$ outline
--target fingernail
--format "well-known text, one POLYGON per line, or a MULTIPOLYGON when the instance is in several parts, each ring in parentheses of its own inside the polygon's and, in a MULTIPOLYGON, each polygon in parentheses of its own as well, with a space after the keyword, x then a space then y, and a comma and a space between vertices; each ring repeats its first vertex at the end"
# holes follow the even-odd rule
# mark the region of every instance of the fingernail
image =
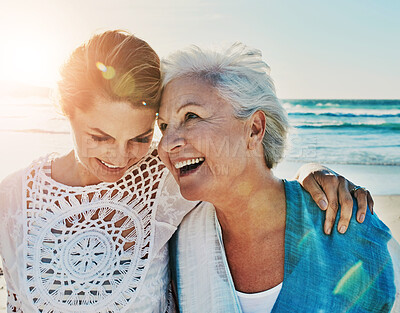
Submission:
POLYGON ((327 206, 327 202, 326 201, 322 199, 322 200, 319 201, 319 207, 324 210, 326 210, 327 206))
POLYGON ((344 234, 346 230, 346 226, 342 225, 344 226, 341 226, 339 232, 343 234, 344 234))
POLYGON ((362 213, 359 218, 359 222, 363 223, 362 222, 364 221, 365 217, 364 213, 363 215, 362 213))
POLYGON ((326 226, 325 227, 325 233, 329 235, 330 233, 331 235, 331 228, 330 228, 326 226))

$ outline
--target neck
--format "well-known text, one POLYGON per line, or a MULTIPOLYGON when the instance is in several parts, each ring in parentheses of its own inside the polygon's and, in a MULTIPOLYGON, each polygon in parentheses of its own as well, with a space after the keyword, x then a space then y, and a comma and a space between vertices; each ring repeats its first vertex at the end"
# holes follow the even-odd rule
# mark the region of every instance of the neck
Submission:
POLYGON ((237 191, 231 194, 219 203, 212 202, 216 209, 216 213, 224 235, 224 240, 242 238, 245 236, 254 240, 263 240, 266 236, 270 237, 276 233, 284 230, 286 218, 286 205, 284 187, 283 182, 272 174, 272 171, 268 169, 263 174, 241 182, 229 189, 237 191), (246 192, 239 192, 245 188, 246 192))
POLYGON ((95 184, 99 183, 98 179, 93 177, 90 173, 76 158, 74 149, 72 151, 58 159, 54 160, 52 166, 52 178, 57 181, 63 184, 70 186, 86 186, 95 184))

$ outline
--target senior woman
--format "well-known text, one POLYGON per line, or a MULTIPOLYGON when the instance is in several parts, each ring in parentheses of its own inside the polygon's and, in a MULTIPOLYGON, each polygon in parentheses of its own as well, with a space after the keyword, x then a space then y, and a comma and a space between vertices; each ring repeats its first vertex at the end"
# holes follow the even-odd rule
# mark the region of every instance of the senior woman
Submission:
POLYGON ((159 116, 159 125, 163 135, 159 148, 160 157, 170 170, 179 184, 181 193, 186 199, 203 201, 183 221, 176 236, 172 254, 174 260, 178 299, 181 312, 399 312, 400 308, 397 296, 399 284, 399 245, 392 237, 390 231, 375 215, 367 214, 363 225, 351 219, 346 235, 335 233, 331 236, 323 235, 323 215, 308 193, 303 190, 298 182, 282 180, 274 176, 272 169, 282 158, 289 126, 285 112, 276 96, 268 65, 262 60, 260 51, 248 48, 242 44, 235 44, 223 53, 193 48, 175 53, 164 62, 164 88, 159 116))

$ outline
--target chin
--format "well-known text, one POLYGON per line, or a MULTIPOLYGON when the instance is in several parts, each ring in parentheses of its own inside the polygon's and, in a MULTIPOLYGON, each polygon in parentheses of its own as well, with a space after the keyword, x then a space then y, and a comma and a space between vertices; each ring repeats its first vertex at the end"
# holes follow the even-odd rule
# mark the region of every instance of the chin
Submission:
POLYGON ((110 183, 114 183, 121 179, 122 178, 101 178, 100 180, 101 182, 110 183))
POLYGON ((198 188, 193 188, 180 186, 180 192, 183 197, 187 200, 192 201, 207 201, 204 199, 203 192, 198 188))
POLYGON ((123 175, 116 175, 118 176, 112 175, 105 175, 101 177, 97 177, 103 182, 110 183, 114 183, 118 181, 122 178, 124 177, 124 173, 123 175))

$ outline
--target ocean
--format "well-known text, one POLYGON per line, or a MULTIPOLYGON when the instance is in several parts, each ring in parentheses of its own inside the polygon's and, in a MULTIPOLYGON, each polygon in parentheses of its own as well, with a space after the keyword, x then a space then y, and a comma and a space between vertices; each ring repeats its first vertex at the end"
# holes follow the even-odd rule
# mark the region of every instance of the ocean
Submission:
POLYGON ((290 122, 294 129, 292 136, 292 144, 294 149, 290 150, 287 159, 304 162, 312 161, 338 164, 385 165, 400 166, 400 100, 284 100, 283 104, 289 115, 290 122))
MULTIPOLYGON (((360 184, 362 183, 372 191, 381 194, 400 194, 400 100, 305 100, 287 99, 282 101, 292 126, 285 160, 277 169, 278 176, 293 176, 300 163, 318 162, 329 166, 360 184)), ((9 173, 27 165, 34 159, 49 152, 65 153, 71 149, 72 143, 69 133, 69 124, 48 98, 34 97, 0 97, 0 137, 1 143, 0 180, 9 173)))

